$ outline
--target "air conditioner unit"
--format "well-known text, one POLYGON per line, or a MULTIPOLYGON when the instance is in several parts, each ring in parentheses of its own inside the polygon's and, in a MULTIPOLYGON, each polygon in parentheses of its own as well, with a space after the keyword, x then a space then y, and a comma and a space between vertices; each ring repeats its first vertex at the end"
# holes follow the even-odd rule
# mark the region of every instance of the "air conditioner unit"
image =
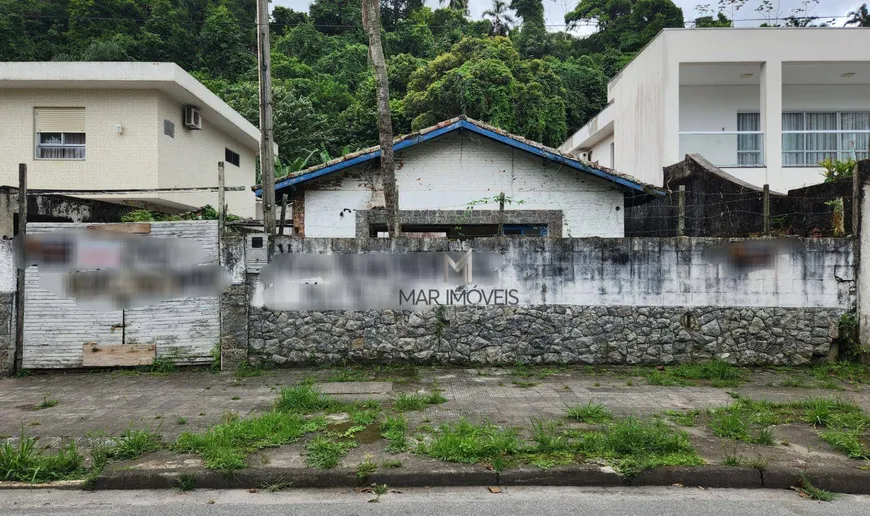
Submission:
POLYGON ((201 114, 198 109, 192 106, 185 106, 183 112, 183 125, 187 128, 191 130, 202 130, 202 119, 201 114))

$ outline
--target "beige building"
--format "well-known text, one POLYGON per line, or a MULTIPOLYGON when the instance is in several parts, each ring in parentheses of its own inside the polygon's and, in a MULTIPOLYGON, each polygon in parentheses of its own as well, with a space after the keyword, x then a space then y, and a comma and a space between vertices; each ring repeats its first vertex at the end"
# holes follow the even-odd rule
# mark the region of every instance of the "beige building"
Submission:
POLYGON ((731 174, 754 185, 769 184, 772 190, 783 191, 824 181, 819 163, 827 159, 867 159, 870 131, 870 59, 855 49, 870 48, 870 28, 714 28, 706 29, 664 29, 608 85, 608 106, 558 149, 631 175, 645 182, 662 185, 662 167, 681 161, 687 153, 697 153, 731 174))
MULTIPOLYGON (((79 62, 32 62, 28 63, 0 63, 0 185, 18 186, 18 163, 28 164, 28 187, 35 189, 106 190, 214 187, 218 186, 218 162, 225 161, 226 187, 244 187, 243 191, 226 192, 229 212, 244 217, 255 217, 255 197, 249 187, 255 183, 255 161, 259 145, 259 130, 182 69, 173 63, 79 62)), ((207 204, 217 207, 217 193, 213 192, 147 193, 101 194, 93 197, 109 200, 128 200, 185 210, 197 208, 207 204)))

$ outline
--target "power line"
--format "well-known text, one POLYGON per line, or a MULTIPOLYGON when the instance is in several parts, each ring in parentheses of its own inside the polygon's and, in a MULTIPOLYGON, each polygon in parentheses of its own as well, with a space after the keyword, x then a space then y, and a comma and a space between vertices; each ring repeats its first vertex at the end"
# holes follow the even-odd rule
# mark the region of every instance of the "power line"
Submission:
MULTIPOLYGON (((6 16, 30 19, 64 19, 68 21, 108 21, 145 23, 152 20, 169 20, 169 18, 154 17, 150 18, 81 16, 75 16, 60 14, 52 15, 26 14, 5 12, 6 16)), ((787 21, 792 19, 803 20, 833 20, 850 18, 848 15, 836 15, 824 16, 820 15, 802 16, 791 15, 778 17, 731 19, 731 23, 746 22, 766 22, 787 21)), ((362 29, 362 24, 312 24, 307 22, 299 23, 288 23, 270 22, 269 26, 286 27, 294 27, 302 25, 311 25, 315 28, 343 28, 348 29, 357 28, 362 29)), ((544 27, 556 28, 599 27, 597 22, 577 22, 570 24, 544 24, 544 27)), ((414 24, 413 27, 425 26, 431 29, 436 28, 455 28, 455 25, 414 24)), ((203 21, 178 20, 174 22, 183 25, 199 25, 203 21)), ((255 21, 249 21, 237 20, 236 24, 254 27, 259 24, 255 21)), ((383 29, 394 29, 404 27, 401 25, 384 25, 383 29)), ((695 24, 695 20, 684 21, 684 26, 691 26, 695 24)))

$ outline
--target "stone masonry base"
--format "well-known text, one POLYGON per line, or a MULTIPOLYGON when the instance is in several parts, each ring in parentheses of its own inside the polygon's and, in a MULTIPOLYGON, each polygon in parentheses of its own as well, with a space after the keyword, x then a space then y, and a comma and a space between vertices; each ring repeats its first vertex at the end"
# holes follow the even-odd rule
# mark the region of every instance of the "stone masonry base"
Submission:
POLYGON ((535 306, 527 307, 442 307, 423 312, 379 310, 365 311, 282 312, 250 307, 248 354, 251 363, 297 364, 357 362, 455 364, 511 364, 519 362, 531 364, 670 364, 703 361, 718 358, 742 365, 797 365, 826 359, 838 332, 838 319, 845 311, 833 308, 752 308, 593 306, 535 306))

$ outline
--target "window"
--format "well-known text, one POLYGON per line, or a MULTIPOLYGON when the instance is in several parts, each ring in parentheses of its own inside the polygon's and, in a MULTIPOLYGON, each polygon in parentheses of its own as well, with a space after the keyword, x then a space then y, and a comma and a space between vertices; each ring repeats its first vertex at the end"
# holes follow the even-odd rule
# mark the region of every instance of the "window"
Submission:
POLYGON ((852 112, 798 112, 794 113, 782 113, 783 166, 815 166, 826 158, 843 160, 867 158, 870 141, 870 113, 852 112))
POLYGON ((175 130, 175 124, 171 121, 167 119, 164 119, 164 134, 172 138, 174 138, 175 130))
POLYGON ((35 108, 35 117, 36 159, 77 160, 85 160, 85 146, 86 142, 85 127, 85 108, 35 108))
MULTIPOLYGON (((740 166, 759 166, 763 164, 762 147, 762 134, 737 134, 737 164, 740 166)), ((737 129, 738 133, 747 132, 760 132, 760 113, 737 113, 737 129)))
POLYGON ((227 148, 225 150, 225 161, 238 167, 240 166, 240 158, 239 154, 227 148))

